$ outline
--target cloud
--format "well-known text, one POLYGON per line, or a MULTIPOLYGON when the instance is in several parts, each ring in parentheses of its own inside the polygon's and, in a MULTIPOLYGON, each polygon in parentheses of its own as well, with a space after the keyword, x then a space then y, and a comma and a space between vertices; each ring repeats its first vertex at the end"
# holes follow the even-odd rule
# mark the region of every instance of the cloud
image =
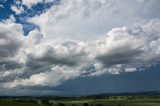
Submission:
POLYGON ((39 3, 50 3, 56 1, 54 0, 22 0, 21 4, 22 2, 22 6, 23 5, 27 6, 27 8, 31 8, 33 6, 38 4, 39 3))
POLYGON ((153 18, 158 18, 159 16, 155 14, 158 14, 158 6, 155 7, 157 8, 150 8, 154 6, 151 5, 157 4, 157 0, 140 3, 135 0, 136 1, 120 0, 119 1, 113 0, 77 0, 79 1, 72 0, 68 1, 64 0, 61 0, 60 5, 56 5, 42 14, 28 19, 28 21, 33 23, 39 26, 43 35, 49 37, 56 37, 76 39, 87 40, 91 38, 96 39, 100 36, 102 36, 113 28, 118 27, 124 27, 122 26, 130 27, 134 24, 136 23, 144 20, 148 21, 153 18), (155 11, 157 13, 155 13, 151 11, 155 11), (121 21, 124 20, 126 21, 121 21))
POLYGON ((29 51, 31 52, 28 53, 28 57, 30 61, 35 62, 33 61, 40 62, 47 62, 51 64, 70 65, 68 66, 70 66, 78 64, 78 62, 82 61, 83 59, 83 57, 85 53, 83 50, 83 47, 80 46, 84 44, 73 42, 68 42, 70 41, 66 42, 65 41, 61 44, 57 44, 53 43, 50 42, 49 45, 47 41, 47 44, 40 44, 36 45, 36 47, 29 51), (36 52, 34 51, 38 51, 38 53, 36 52))
POLYGON ((43 36, 37 29, 30 31, 27 37, 27 40, 29 40, 31 44, 38 44, 43 36))
POLYGON ((104 72, 118 73, 118 74, 124 71, 128 72, 128 69, 133 69, 137 71, 146 68, 152 64, 160 62, 159 61, 159 36, 159 30, 157 29, 159 26, 159 20, 155 19, 150 21, 145 24, 141 25, 141 27, 138 27, 131 30, 130 29, 126 29, 126 27, 112 29, 111 31, 107 33, 106 37, 98 41, 92 45, 93 47, 94 48, 90 50, 94 50, 90 55, 91 57, 97 60, 98 60, 98 62, 102 63, 100 70, 106 68, 104 72), (151 32, 151 26, 154 30, 155 31, 152 30, 151 32))
POLYGON ((35 4, 43 2, 43 0, 22 0, 22 4, 25 5, 29 8, 33 7, 31 6, 33 5, 37 5, 35 4))
POLYGON ((21 72, 17 71, 23 67, 23 63, 22 65, 21 60, 24 59, 20 57, 22 48, 24 44, 23 41, 24 41, 23 30, 22 26, 23 25, 14 23, 15 20, 13 16, 9 16, 11 17, 3 22, 0 22, 0 49, 0 71, 1 75, 0 82, 3 81, 14 80, 16 76, 13 75, 16 75, 11 73, 19 73, 21 72))
POLYGON ((39 88, 40 86, 40 88, 44 86, 53 87, 54 87, 62 83, 62 82, 72 78, 78 77, 79 76, 81 72, 78 70, 74 70, 77 68, 69 68, 65 66, 56 66, 51 69, 51 71, 48 71, 37 74, 32 75, 27 79, 28 78, 24 79, 17 79, 12 82, 5 83, 1 83, 1 87, 8 88, 15 88, 19 87, 20 88, 27 88, 34 87, 39 88))
POLYGON ((108 33, 106 38, 97 42, 97 49, 95 49, 97 54, 95 54, 97 59, 101 61, 105 64, 111 66, 115 64, 125 64, 129 63, 133 61, 135 61, 136 57, 137 56, 142 53, 141 47, 144 43, 142 36, 135 36, 129 33, 129 31, 124 27, 122 28, 120 28, 114 29, 108 33))
POLYGON ((14 5, 12 5, 11 8, 12 11, 15 12, 16 16, 17 15, 21 14, 24 10, 22 6, 18 7, 14 5))
MULTIPOLYGON (((3 21, 5 23, 15 23, 16 20, 14 16, 12 15, 10 15, 9 18, 3 21)), ((19 23, 19 25, 20 25, 20 24, 19 23)))
POLYGON ((0 8, 4 8, 5 7, 1 4, 0 3, 0 8))
MULTIPOLYGON (((15 23, 15 18, 12 16, 8 19, 0 23, 0 62, 0 74, 1 72, 0 85, 1 88, 12 88, 29 89, 35 88, 43 89, 49 87, 53 88, 58 85, 59 85, 68 80, 85 77, 95 76, 99 76, 103 74, 119 74, 129 72, 141 71, 149 67, 153 64, 158 64, 160 55, 160 19, 156 17, 144 17, 148 14, 150 15, 153 13, 146 13, 146 7, 140 7, 149 1, 144 1, 144 4, 139 2, 135 1, 133 3, 133 7, 128 6, 132 1, 123 2, 110 0, 109 1, 105 0, 70 0, 68 1, 62 0, 61 3, 43 13, 39 16, 28 18, 28 22, 38 25, 41 29, 35 29, 29 32, 28 36, 23 36, 23 29, 21 24, 15 23), (139 9, 143 10, 143 15, 138 11, 139 9), (126 7, 130 7, 127 11, 126 7)), ((43 1, 23 1, 21 2, 29 7, 43 1)))
POLYGON ((126 68, 125 71, 128 72, 133 72, 138 70, 135 68, 126 68))
MULTIPOLYGON (((155 64, 160 61, 159 58, 160 52, 159 41, 160 37, 158 27, 160 26, 159 19, 154 20, 149 21, 151 22, 143 23, 142 25, 132 29, 129 29, 125 27, 119 28, 114 28, 110 31, 104 35, 104 37, 96 40, 92 40, 87 42, 74 40, 54 39, 49 38, 42 36, 38 30, 34 30, 28 34, 30 35, 25 38, 25 46, 20 48, 23 49, 23 61, 21 61, 22 66, 18 64, 13 67, 14 63, 5 63, 8 65, 2 65, 9 69, 8 70, 12 67, 12 70, 18 69, 22 70, 20 74, 18 70, 17 73, 18 78, 14 79, 14 80, 1 83, 1 87, 8 88, 14 88, 18 87, 23 88, 37 87, 39 88, 47 86, 54 87, 62 83, 67 80, 81 77, 98 76, 106 73, 111 74, 119 74, 125 72, 132 72, 139 71, 143 70, 153 64, 155 64), (154 30, 154 35, 152 34, 154 30)), ((7 78, 6 76, 3 78, 7 78)), ((2 74, 5 75, 5 73, 2 74)))
MULTIPOLYGON (((10 58, 16 55, 18 51, 23 44, 21 40, 22 39, 23 39, 22 29, 22 25, 21 24, 9 23, 4 23, 0 22, 0 30, 1 28, 0 35, 0 42, 1 40, 0 45, 1 49, 0 50, 0 55, 1 53, 0 58, 3 59, 10 58)), ((11 22, 9 21, 7 20, 7 22, 11 22)))

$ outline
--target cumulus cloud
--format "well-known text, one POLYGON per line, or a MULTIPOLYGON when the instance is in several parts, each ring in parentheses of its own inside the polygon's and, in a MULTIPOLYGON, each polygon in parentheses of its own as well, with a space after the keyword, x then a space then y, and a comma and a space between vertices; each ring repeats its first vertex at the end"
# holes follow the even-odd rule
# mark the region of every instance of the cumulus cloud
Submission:
MULTIPOLYGON (((1 88, 26 88, 39 87, 37 88, 46 87, 54 87, 68 80, 81 77, 98 76, 104 74, 120 74, 124 72, 131 72, 143 70, 153 64, 159 63, 160 53, 160 19, 155 17, 146 18, 138 12, 138 8, 140 8, 142 4, 138 1, 134 1, 134 5, 128 10, 125 9, 131 1, 119 3, 119 1, 108 0, 67 0, 62 0, 60 5, 55 6, 39 16, 28 18, 28 21, 37 25, 41 28, 30 31, 27 37, 23 35, 22 25, 15 23, 15 20, 13 16, 3 22, 0 23, 0 61, 0 74, 1 72, 0 85, 1 88), (138 6, 134 11, 136 3, 138 6), (124 22, 121 20, 127 20, 124 22)), ((26 1, 24 0, 23 3, 30 7, 31 5, 43 1, 26 1)), ((145 14, 146 11, 142 12, 145 14)))
MULTIPOLYGON (((23 35, 23 29, 21 24, 18 24, 14 23, 14 19, 15 20, 13 16, 10 16, 10 18, 3 22, 0 22, 0 49, 1 47, 0 52, 0 70, 1 76, 0 81, 4 81, 9 80, 10 77, 11 79, 12 74, 10 73, 14 72, 16 73, 22 66, 21 59, 17 57, 22 49, 23 45, 24 36, 23 35), (9 76, 7 80, 6 76, 9 76)), ((15 77, 14 75, 12 80, 15 79, 16 75, 15 77)))
POLYGON ((106 38, 97 42, 97 49, 94 49, 98 51, 99 52, 94 52, 98 54, 95 54, 97 59, 102 61, 103 63, 107 65, 122 64, 130 63, 130 61, 134 61, 135 56, 139 55, 142 52, 141 47, 144 43, 142 36, 135 36, 127 32, 129 31, 124 27, 122 28, 120 28, 114 29, 108 33, 106 38))
POLYGON ((38 45, 34 48, 28 53, 28 56, 31 62, 35 61, 38 62, 36 61, 43 62, 47 62, 51 64, 69 65, 74 65, 78 64, 78 61, 84 60, 83 57, 84 53, 85 54, 82 48, 81 49, 81 45, 80 43, 70 42, 62 42, 65 44, 54 45, 56 44, 42 44, 44 45, 40 44, 38 45), (36 52, 34 51, 38 51, 38 53, 36 52))
POLYGON ((150 16, 158 17, 158 6, 154 8, 150 8, 153 4, 157 4, 157 0, 140 3, 136 1, 122 0, 117 1, 115 0, 71 0, 67 1, 65 0, 61 0, 60 5, 55 5, 55 6, 39 16, 36 16, 32 18, 28 19, 28 21, 33 23, 37 25, 41 28, 41 33, 45 36, 50 37, 48 36, 55 37, 70 38, 87 40, 91 38, 93 38, 97 39, 97 37, 103 35, 110 30, 115 27, 122 27, 124 26, 129 27, 133 25, 135 23, 140 21, 147 20, 147 21, 152 18, 154 18, 150 16), (151 12, 154 11, 156 12, 151 12))
MULTIPOLYGON (((1 54, 0 57, 2 59, 6 58, 10 58, 14 56, 15 56, 18 51, 23 44, 21 40, 23 39, 22 29, 22 25, 13 23, 2 23, 1 21, 0 25, 0 29, 1 29, 0 33, 1 37, 0 35, 0 42, 1 40, 0 45, 1 46, 0 53, 1 54)), ((11 22, 9 21, 7 20, 7 22, 11 22)))
MULTIPOLYGON (((160 53, 159 41, 160 37, 158 28, 156 31, 155 29, 158 25, 159 20, 153 20, 148 23, 144 25, 144 24, 134 29, 129 29, 125 27, 119 28, 115 28, 105 34, 103 38, 100 38, 96 40, 92 40, 88 42, 74 40, 52 39, 48 39, 47 37, 43 37, 38 31, 39 30, 34 30, 28 34, 30 35, 25 38, 25 48, 21 47, 24 53, 23 56, 24 57, 23 66, 19 64, 13 67, 15 63, 9 62, 4 65, 9 70, 12 66, 12 70, 21 69, 21 74, 18 70, 18 80, 17 78, 10 82, 11 81, 1 83, 1 87, 7 87, 11 88, 20 87, 20 88, 27 87, 48 86, 53 87, 58 85, 67 80, 79 77, 93 76, 97 76, 101 75, 105 73, 115 74, 119 74, 123 72, 129 72, 140 71, 149 66, 158 62, 160 53), (152 31, 147 29, 151 26, 155 28, 153 28, 155 33, 154 37, 159 39, 149 39, 153 35, 152 31)), ((7 78, 10 74, 3 73, 3 77, 7 78)))

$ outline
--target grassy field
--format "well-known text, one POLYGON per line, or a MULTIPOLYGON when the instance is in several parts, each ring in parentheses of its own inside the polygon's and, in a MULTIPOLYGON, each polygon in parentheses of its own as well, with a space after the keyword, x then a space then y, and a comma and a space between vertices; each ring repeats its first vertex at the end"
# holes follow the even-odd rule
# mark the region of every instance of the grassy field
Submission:
POLYGON ((58 100, 52 99, 27 99, 29 98, 25 99, 1 99, 0 102, 0 106, 160 106, 160 98, 141 98, 141 99, 134 97, 135 98, 121 97, 109 97, 111 98, 91 99, 82 98, 84 99, 77 99, 77 97, 74 101, 74 99, 62 99, 58 100))
MULTIPOLYGON (((36 103, 24 102, 20 102, 11 100, 7 101, 9 100, 0 100, 0 106, 40 106, 40 105, 36 103)), ((42 105, 41 104, 41 106, 42 106, 42 105)))

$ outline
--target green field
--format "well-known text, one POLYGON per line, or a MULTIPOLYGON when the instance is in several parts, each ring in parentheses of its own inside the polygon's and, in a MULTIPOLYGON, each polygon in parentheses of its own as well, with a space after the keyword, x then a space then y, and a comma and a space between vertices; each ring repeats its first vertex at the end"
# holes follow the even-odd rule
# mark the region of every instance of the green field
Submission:
POLYGON ((0 106, 160 106, 160 100, 159 96, 158 98, 145 97, 141 98, 137 97, 129 97, 125 96, 125 97, 120 96, 116 97, 115 96, 113 97, 97 99, 90 99, 84 98, 76 99, 78 98, 72 99, 57 99, 59 100, 51 99, 46 99, 41 98, 37 99, 38 98, 32 99, 27 99, 29 98, 23 99, 1 99, 0 102, 0 106))

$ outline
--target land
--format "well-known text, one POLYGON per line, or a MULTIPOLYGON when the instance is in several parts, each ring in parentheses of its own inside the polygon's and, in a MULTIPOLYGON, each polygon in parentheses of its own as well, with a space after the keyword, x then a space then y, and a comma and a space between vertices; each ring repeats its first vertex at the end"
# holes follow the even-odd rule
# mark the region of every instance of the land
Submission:
POLYGON ((160 96, 159 92, 138 92, 136 93, 110 93, 93 95, 83 96, 67 97, 49 96, 38 96, 40 97, 32 96, 33 97, 29 96, 1 96, 0 99, 0 106, 160 106, 160 96))

